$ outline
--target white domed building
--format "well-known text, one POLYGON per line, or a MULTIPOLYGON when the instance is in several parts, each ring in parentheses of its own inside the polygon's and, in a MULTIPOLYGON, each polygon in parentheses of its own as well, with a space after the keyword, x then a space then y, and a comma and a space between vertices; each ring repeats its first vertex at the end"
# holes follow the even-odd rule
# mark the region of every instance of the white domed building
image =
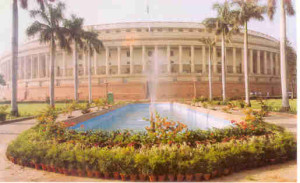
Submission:
MULTIPOLYGON (((208 32, 201 23, 183 22, 138 22, 134 23, 120 23, 86 26, 84 29, 98 31, 99 39, 103 41, 104 46, 100 53, 92 55, 92 78, 93 98, 103 97, 106 93, 106 88, 113 93, 116 99, 125 100, 138 100, 147 99, 149 94, 147 73, 156 59, 159 65, 159 72, 157 94, 158 99, 192 98, 196 96, 208 96, 208 47, 199 40, 208 37, 215 38, 213 32, 208 32)), ((280 95, 280 72, 279 41, 267 35, 253 31, 249 31, 249 72, 250 90, 253 94, 264 95, 280 95)), ((49 45, 40 44, 39 39, 31 39, 19 47, 18 68, 18 101, 44 101, 49 95, 49 45)), ((228 97, 239 97, 244 96, 243 33, 232 35, 230 42, 226 46, 226 92, 228 97)), ((72 53, 68 53, 58 48, 55 66, 55 100, 73 99, 74 95, 73 76, 73 62, 72 53)), ((221 45, 220 40, 212 51, 213 96, 221 96, 221 45)), ((88 99, 88 73, 87 54, 81 50, 78 55, 79 63, 79 98, 83 100, 88 99)), ((0 74, 4 75, 7 85, 0 88, 0 99, 10 100, 11 83, 11 72, 10 68, 11 58, 11 53, 6 53, 0 57, 0 74)))

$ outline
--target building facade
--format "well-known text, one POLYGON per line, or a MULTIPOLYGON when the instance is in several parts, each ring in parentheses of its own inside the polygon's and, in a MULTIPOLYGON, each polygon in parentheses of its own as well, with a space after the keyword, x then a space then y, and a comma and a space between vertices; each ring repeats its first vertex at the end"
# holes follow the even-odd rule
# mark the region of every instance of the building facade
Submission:
MULTIPOLYGON (((157 99, 191 98, 195 96, 208 96, 208 63, 209 51, 208 46, 201 42, 201 38, 210 38, 218 40, 217 45, 211 50, 212 60, 213 90, 213 96, 221 96, 221 46, 220 39, 215 37, 213 33, 207 30, 201 23, 165 22, 138 22, 136 23, 122 23, 87 26, 84 29, 97 31, 104 45, 103 49, 99 53, 92 55, 92 86, 93 98, 104 97, 107 90, 114 93, 116 99, 127 99, 134 100, 147 99, 149 94, 147 73, 151 71, 152 66, 157 60, 159 71, 157 94, 157 99)), ((280 95, 280 72, 279 41, 267 35, 253 31, 249 31, 249 71, 250 91, 259 95, 280 95)), ((18 101, 43 101, 49 96, 49 45, 41 44, 38 39, 32 38, 19 48, 18 65, 18 101)), ((232 36, 226 46, 226 92, 228 97, 244 96, 243 32, 232 36)), ((74 99, 73 61, 72 54, 58 48, 55 65, 55 100, 74 99)), ((85 101, 88 97, 88 56, 83 50, 78 53, 79 71, 79 98, 85 101)), ((4 75, 7 85, 0 88, 0 99, 10 100, 11 82, 11 53, 6 53, 0 57, 0 74, 4 75)))

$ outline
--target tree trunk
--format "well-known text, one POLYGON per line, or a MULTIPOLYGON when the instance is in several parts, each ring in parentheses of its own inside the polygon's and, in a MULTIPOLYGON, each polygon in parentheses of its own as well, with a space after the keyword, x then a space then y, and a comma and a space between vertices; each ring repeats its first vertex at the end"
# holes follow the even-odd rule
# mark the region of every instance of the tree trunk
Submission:
POLYGON ((248 33, 247 22, 245 22, 244 29, 245 27, 244 38, 244 69, 245 85, 245 102, 248 106, 252 105, 250 103, 249 88, 249 84, 248 69, 249 71, 248 66, 248 33))
POLYGON ((212 95, 213 97, 212 92, 212 72, 211 68, 212 70, 211 66, 212 68, 211 57, 211 46, 209 46, 209 63, 208 72, 209 86, 209 98, 210 102, 212 99, 212 95))
POLYGON ((286 15, 284 5, 284 0, 281 0, 281 7, 280 26, 280 47, 281 65, 281 79, 282 97, 282 110, 284 111, 288 111, 290 107, 289 104, 288 88, 287 85, 288 84, 287 79, 287 72, 286 53, 286 15))
POLYGON ((11 70, 11 84, 12 88, 11 99, 11 114, 14 116, 18 116, 17 96, 17 92, 18 68, 18 4, 17 0, 13 0, 13 23, 12 27, 13 31, 12 38, 12 51, 11 70))
POLYGON ((55 59, 56 55, 55 54, 56 50, 55 46, 55 42, 54 38, 52 38, 51 43, 50 50, 51 48, 50 55, 50 105, 53 107, 55 107, 55 102, 54 98, 55 94, 54 92, 55 78, 55 73, 54 73, 55 68, 54 67, 55 63, 55 59))
POLYGON ((91 73, 91 50, 89 47, 88 54, 88 80, 89 96, 89 102, 91 105, 92 101, 92 88, 91 73))
POLYGON ((223 101, 226 101, 226 73, 225 62, 226 58, 225 47, 225 34, 223 29, 222 36, 222 95, 223 101))
POLYGON ((74 66, 73 70, 74 82, 74 100, 77 101, 78 101, 78 58, 77 53, 78 55, 77 50, 77 44, 75 41, 74 46, 73 52, 74 66))

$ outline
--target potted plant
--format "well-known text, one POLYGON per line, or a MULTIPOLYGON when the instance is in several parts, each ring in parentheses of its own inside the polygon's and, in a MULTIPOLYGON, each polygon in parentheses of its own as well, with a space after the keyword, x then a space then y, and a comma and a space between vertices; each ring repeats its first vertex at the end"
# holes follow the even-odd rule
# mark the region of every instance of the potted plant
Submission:
POLYGON ((97 157, 98 157, 98 164, 100 172, 102 172, 104 174, 104 178, 109 180, 111 172, 113 172, 115 168, 113 165, 113 160, 112 156, 108 150, 108 149, 105 148, 100 150, 97 157))
POLYGON ((174 182, 175 180, 175 176, 177 168, 177 159, 176 152, 170 152, 169 157, 168 157, 166 165, 168 165, 168 172, 167 170, 168 176, 167 174, 168 179, 170 182, 174 182))
POLYGON ((135 163, 135 165, 138 171, 136 172, 140 173, 138 175, 140 181, 144 181, 146 180, 146 176, 150 173, 149 160, 146 154, 142 153, 143 152, 139 152, 139 153, 135 155, 134 159, 135 163))
POLYGON ((189 182, 193 181, 194 175, 195 174, 193 174, 195 170, 194 171, 195 167, 195 161, 192 159, 193 160, 185 161, 186 171, 185 173, 186 181, 190 181, 189 182))
POLYGON ((178 182, 182 182, 184 179, 187 167, 185 163, 186 162, 180 159, 177 161, 179 161, 178 164, 177 173, 176 177, 178 182))
POLYGON ((207 163, 204 158, 205 157, 198 155, 200 154, 196 154, 196 156, 195 154, 193 159, 194 163, 194 172, 196 172, 195 175, 195 180, 198 182, 202 180, 203 173, 205 172, 205 168, 207 164, 207 163))

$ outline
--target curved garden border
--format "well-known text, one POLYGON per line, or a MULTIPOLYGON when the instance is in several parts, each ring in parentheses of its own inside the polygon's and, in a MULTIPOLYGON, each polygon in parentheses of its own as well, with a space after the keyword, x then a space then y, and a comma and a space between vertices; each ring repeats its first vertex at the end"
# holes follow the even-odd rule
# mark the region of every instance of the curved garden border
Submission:
POLYGON ((163 181, 167 179, 171 181, 192 181, 208 180, 215 177, 229 174, 233 172, 282 162, 296 158, 296 143, 294 137, 277 126, 264 123, 261 114, 247 109, 245 121, 237 122, 232 120, 233 126, 221 129, 185 131, 186 125, 179 122, 167 121, 167 118, 162 118, 157 114, 149 119, 150 127, 146 128, 147 132, 119 131, 77 131, 66 128, 68 124, 55 122, 56 115, 54 109, 50 109, 37 118, 40 123, 34 127, 24 132, 8 146, 6 154, 9 160, 20 165, 53 172, 62 173, 66 175, 96 177, 110 179, 110 178, 134 181, 138 180, 163 181))

